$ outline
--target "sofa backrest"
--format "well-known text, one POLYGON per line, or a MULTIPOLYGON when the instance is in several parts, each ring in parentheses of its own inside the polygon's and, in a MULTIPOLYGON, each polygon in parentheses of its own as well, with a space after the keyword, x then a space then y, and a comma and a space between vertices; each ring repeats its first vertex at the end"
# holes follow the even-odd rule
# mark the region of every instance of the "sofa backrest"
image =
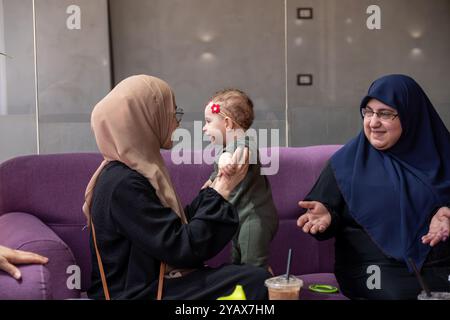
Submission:
MULTIPOLYGON (((296 222, 302 211, 298 206, 298 202, 304 198, 311 189, 331 155, 339 149, 340 145, 326 145, 296 148, 279 148, 279 170, 277 174, 268 176, 272 189, 273 198, 278 211, 280 222, 277 234, 272 242, 269 263, 275 274, 281 274, 285 272, 287 256, 289 248, 293 248, 293 256, 291 271, 296 274, 300 274, 320 272, 333 272, 334 264, 334 240, 320 242, 303 232, 296 226, 296 222)), ((169 169, 176 190, 184 205, 195 197, 199 189, 208 178, 213 166, 190 164, 174 165, 170 158, 170 152, 163 154, 169 169)), ((230 256, 230 246, 228 246, 216 257, 208 262, 212 267, 228 261, 230 256)), ((263 156, 268 152, 274 158, 273 150, 260 149, 262 165, 268 157, 263 156)), ((195 159, 201 159, 199 152, 194 152, 190 158, 192 164, 195 159)))
MULTIPOLYGON (((82 289, 85 290, 90 284, 90 270, 89 231, 83 227, 87 224, 81 209, 84 201, 85 188, 90 178, 102 160, 101 155, 94 153, 77 153, 75 154, 35 155, 15 158, 0 164, 0 215, 11 212, 23 212, 33 214, 45 223, 69 245, 82 271, 82 289)), ((300 148, 279 148, 280 165, 278 174, 269 177, 280 220, 279 230, 271 246, 270 264, 276 274, 283 273, 288 249, 293 248, 292 272, 298 274, 321 272, 332 272, 334 257, 333 240, 320 243, 302 232, 296 226, 296 221, 301 211, 296 205, 310 190, 329 157, 337 150, 340 146, 315 146, 300 148)), ((163 156, 167 164, 174 185, 183 204, 189 203, 196 195, 211 173, 212 166, 204 164, 185 164, 175 165, 171 160, 170 151, 164 151, 163 156)), ((229 255, 229 246, 222 253, 210 261, 210 265, 217 265, 228 260, 229 255)), ((199 153, 193 152, 192 159, 199 153)), ((266 150, 261 150, 263 158, 266 150)))
POLYGON ((286 264, 289 247, 293 249, 293 256, 291 269, 294 274, 301 274, 325 272, 334 272, 334 239, 320 242, 309 235, 302 232, 297 226, 297 219, 305 211, 298 207, 298 202, 304 199, 315 183, 328 160, 341 146, 317 146, 298 148, 280 148, 280 166, 278 174, 268 177, 272 188, 274 201, 280 218, 279 230, 271 245, 271 252, 269 262, 275 274, 283 274, 286 270, 286 264))
MULTIPOLYGON (((37 217, 48 226, 71 248, 77 262, 82 271, 82 289, 86 289, 90 282, 91 263, 89 245, 89 230, 85 228, 86 220, 82 212, 82 207, 86 185, 100 163, 102 159, 101 154, 87 153, 78 153, 74 154, 34 155, 14 158, 5 162, 0 165, 0 215, 13 212, 29 213, 37 217)), ((20 226, 16 227, 20 230, 20 226)))

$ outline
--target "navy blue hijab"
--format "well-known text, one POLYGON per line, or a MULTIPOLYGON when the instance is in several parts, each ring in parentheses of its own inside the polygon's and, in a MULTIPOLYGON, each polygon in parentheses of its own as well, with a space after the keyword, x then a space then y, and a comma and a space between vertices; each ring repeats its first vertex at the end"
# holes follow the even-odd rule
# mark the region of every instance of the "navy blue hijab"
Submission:
POLYGON ((351 215, 367 232, 372 239, 387 256, 405 261, 411 271, 407 258, 412 258, 416 265, 421 268, 430 250, 430 245, 422 244, 421 237, 428 233, 430 219, 437 209, 450 203, 450 134, 423 90, 412 78, 404 75, 387 75, 373 82, 369 89, 367 96, 363 98, 360 108, 364 108, 370 100, 374 98, 397 110, 402 127, 402 134, 396 144, 383 152, 374 148, 367 139, 363 130, 332 157, 331 164, 337 181, 351 215))

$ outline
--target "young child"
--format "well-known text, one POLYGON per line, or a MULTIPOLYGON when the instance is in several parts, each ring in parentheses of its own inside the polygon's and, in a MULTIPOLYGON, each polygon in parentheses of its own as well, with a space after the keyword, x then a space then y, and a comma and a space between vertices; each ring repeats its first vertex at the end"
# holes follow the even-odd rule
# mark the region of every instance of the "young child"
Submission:
POLYGON ((246 137, 245 133, 251 126, 254 118, 253 103, 245 93, 236 89, 227 89, 216 93, 205 109, 205 125, 202 131, 210 137, 212 143, 222 145, 224 149, 214 166, 214 171, 203 187, 206 188, 212 184, 218 173, 232 175, 235 163, 233 156, 237 148, 248 147, 250 152, 250 163, 248 171, 244 179, 231 194, 229 200, 238 211, 240 221, 238 231, 232 242, 232 263, 237 264, 249 264, 257 266, 268 267, 269 246, 278 228, 278 215, 272 197, 271 188, 267 177, 261 174, 261 165, 257 148, 253 140, 246 137))

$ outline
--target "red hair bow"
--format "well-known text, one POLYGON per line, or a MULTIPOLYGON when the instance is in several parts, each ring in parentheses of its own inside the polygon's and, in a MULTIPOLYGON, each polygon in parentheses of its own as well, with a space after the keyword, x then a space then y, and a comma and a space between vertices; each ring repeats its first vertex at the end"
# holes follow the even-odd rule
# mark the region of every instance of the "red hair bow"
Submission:
POLYGON ((220 105, 218 104, 213 104, 211 107, 212 114, 213 113, 220 113, 220 105))

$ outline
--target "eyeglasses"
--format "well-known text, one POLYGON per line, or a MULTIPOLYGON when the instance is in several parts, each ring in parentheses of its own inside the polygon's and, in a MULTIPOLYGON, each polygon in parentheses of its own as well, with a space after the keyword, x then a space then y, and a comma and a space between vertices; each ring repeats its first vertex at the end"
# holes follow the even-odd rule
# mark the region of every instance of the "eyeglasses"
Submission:
POLYGON ((180 123, 184 114, 184 112, 183 108, 178 108, 178 106, 176 106, 175 115, 176 120, 179 124, 180 123))
POLYGON ((398 113, 394 113, 389 111, 386 111, 376 112, 371 109, 366 107, 361 109, 361 114, 363 117, 364 118, 372 118, 375 113, 379 119, 387 121, 391 121, 395 119, 398 115, 398 113))

